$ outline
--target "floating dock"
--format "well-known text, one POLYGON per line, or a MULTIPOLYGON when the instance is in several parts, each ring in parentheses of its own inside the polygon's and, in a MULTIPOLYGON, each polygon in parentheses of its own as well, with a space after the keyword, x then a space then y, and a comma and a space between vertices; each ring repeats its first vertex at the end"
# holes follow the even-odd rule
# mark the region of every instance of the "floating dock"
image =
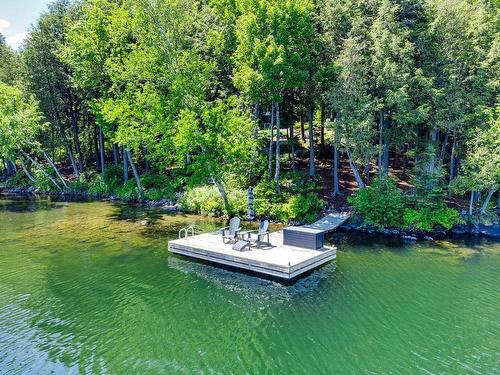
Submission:
POLYGON ((201 234, 169 241, 168 247, 171 252, 216 263, 287 280, 295 278, 336 258, 336 247, 326 246, 317 250, 291 246, 283 244, 283 231, 270 233, 270 245, 262 248, 252 248, 246 251, 237 251, 232 249, 232 244, 224 244, 220 235, 212 233, 201 234))

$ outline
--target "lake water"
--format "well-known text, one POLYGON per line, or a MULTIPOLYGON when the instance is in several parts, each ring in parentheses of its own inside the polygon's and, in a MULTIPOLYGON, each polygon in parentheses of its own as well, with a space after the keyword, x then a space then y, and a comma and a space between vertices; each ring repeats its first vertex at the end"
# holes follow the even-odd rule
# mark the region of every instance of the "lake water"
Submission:
POLYGON ((179 228, 194 223, 199 231, 214 230, 221 225, 217 220, 190 216, 174 216, 130 206, 100 202, 76 203, 0 199, 0 374, 148 374, 179 373, 360 374, 403 373, 492 374, 500 372, 500 244, 481 240, 471 240, 405 245, 376 238, 337 236, 329 239, 339 247, 336 260, 290 285, 222 269, 167 253, 167 240, 176 238, 179 228))

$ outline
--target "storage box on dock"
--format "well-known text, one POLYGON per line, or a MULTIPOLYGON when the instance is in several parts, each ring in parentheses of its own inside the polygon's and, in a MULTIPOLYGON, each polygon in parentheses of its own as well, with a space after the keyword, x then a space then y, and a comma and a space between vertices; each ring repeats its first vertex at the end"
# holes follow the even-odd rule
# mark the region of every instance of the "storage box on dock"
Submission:
POLYGON ((283 243, 286 245, 305 248, 316 250, 318 250, 324 247, 324 231, 322 230, 305 227, 295 227, 291 226, 283 229, 283 243))

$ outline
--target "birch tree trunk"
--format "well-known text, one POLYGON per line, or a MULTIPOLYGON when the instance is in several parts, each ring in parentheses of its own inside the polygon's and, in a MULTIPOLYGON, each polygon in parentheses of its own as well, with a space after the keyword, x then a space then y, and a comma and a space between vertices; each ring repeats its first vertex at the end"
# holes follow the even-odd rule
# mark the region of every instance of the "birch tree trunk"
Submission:
POLYGON ((48 156, 44 150, 41 150, 42 153, 47 161, 51 166, 54 170, 57 175, 61 181, 64 187, 67 189, 68 187, 65 181, 56 166, 48 156))
POLYGON ((29 173, 24 163, 21 158, 19 158, 20 164, 23 171, 30 181, 34 182, 32 183, 34 184, 36 183, 36 179, 29 173))
POLYGON ((273 152, 274 131, 274 116, 275 110, 274 102, 271 107, 271 113, 270 134, 269 148, 268 163, 268 178, 272 180, 272 170, 273 164, 272 166, 273 152))
POLYGON ((488 192, 488 193, 481 207, 480 212, 481 215, 485 214, 487 206, 493 195, 496 191, 497 189, 494 187, 492 187, 488 192))
POLYGON ((350 152, 348 148, 346 150, 348 157, 349 163, 352 170, 358 186, 360 189, 364 189, 365 187, 365 185, 362 179, 358 169, 355 163, 352 159, 351 153, 350 152))
POLYGON ((126 151, 129 163, 133 172, 137 187, 138 187, 139 195, 141 202, 144 198, 144 195, 143 190, 137 170, 130 151, 127 147, 126 151))
POLYGON ((468 211, 469 217, 472 216, 473 211, 473 207, 475 196, 475 192, 473 189, 471 192, 469 206, 469 213, 468 211))
POLYGON ((224 206, 225 209, 228 214, 230 214, 230 207, 226 192, 222 182, 218 179, 215 179, 213 176, 212 178, 214 181, 223 200, 224 206))
POLYGON ((312 105, 311 105, 308 111, 308 117, 309 127, 308 131, 309 135, 309 176, 310 178, 314 178, 315 176, 314 149, 313 125, 313 116, 312 105))
POLYGON ((279 193, 280 191, 279 183, 280 179, 280 120, 279 103, 275 103, 276 109, 276 161, 275 176, 274 178, 277 182, 277 189, 279 193))
POLYGON ((57 183, 50 175, 46 173, 42 166, 35 160, 28 155, 27 153, 22 150, 21 149, 21 153, 37 167, 43 175, 49 179, 57 188, 57 189, 61 191, 62 190, 61 187, 57 183))
POLYGON ((127 154, 126 147, 124 146, 122 146, 123 160, 123 174, 124 182, 126 183, 128 180, 128 167, 127 154))
POLYGON ((101 167, 101 172, 103 172, 105 167, 104 154, 104 138, 102 130, 102 127, 98 126, 99 138, 100 159, 101 167))

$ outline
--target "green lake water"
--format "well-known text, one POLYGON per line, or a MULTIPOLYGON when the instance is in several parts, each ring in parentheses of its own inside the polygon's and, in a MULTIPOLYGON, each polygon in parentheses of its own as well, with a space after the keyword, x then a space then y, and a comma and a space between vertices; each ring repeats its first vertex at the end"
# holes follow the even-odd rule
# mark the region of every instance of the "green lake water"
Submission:
POLYGON ((176 238, 179 228, 194 223, 198 231, 212 231, 221 225, 217 220, 190 216, 172 216, 131 206, 101 202, 75 203, 0 199, 0 374, 167 374, 171 373, 276 374, 500 374, 500 245, 486 240, 463 240, 408 245, 375 238, 339 235, 329 239, 338 246, 337 259, 291 285, 219 268, 167 253, 167 240, 176 238))

